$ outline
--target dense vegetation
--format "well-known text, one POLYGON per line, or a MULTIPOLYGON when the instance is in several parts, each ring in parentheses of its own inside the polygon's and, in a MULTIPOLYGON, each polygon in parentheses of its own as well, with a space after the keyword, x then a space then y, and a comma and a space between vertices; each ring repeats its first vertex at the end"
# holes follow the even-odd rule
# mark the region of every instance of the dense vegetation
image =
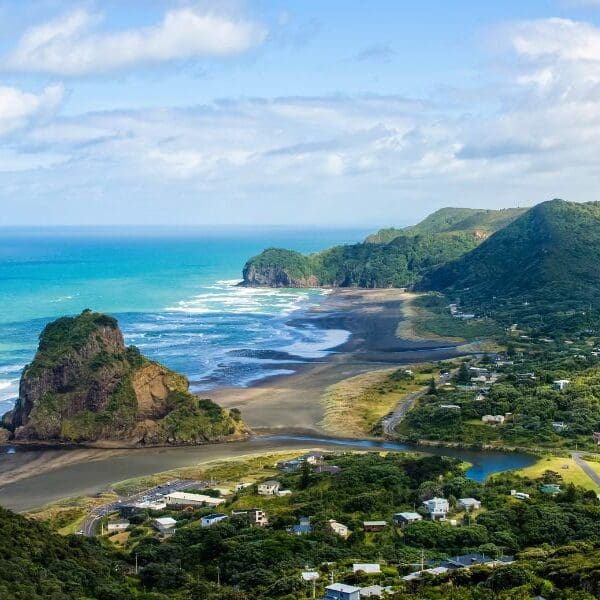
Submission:
POLYGON ((449 207, 441 209, 433 213, 416 225, 400 229, 394 228, 381 229, 376 233, 368 236, 365 241, 369 243, 388 243, 400 235, 413 234, 432 234, 448 232, 461 233, 469 233, 484 238, 507 225, 519 216, 524 213, 526 209, 510 209, 492 210, 449 207))
POLYGON ((499 231, 470 253, 429 273, 422 284, 423 288, 441 290, 462 296, 464 302, 490 301, 495 297, 528 300, 551 298, 558 300, 575 299, 594 304, 598 303, 600 284, 600 203, 570 203, 559 200, 555 200, 537 205, 515 221, 499 231))
POLYGON ((0 568, 0 587, 16 598, 38 598, 34 594, 18 596, 15 592, 32 588, 19 577, 15 577, 17 556, 21 572, 32 573, 31 586, 57 585, 56 599, 89 597, 110 600, 134 598, 158 600, 233 599, 301 599, 313 597, 311 588, 299 576, 307 567, 320 572, 319 591, 329 582, 332 571, 336 580, 361 586, 377 583, 394 587, 390 598, 528 599, 538 594, 557 600, 569 599, 590 600, 600 593, 600 504, 595 494, 568 484, 556 495, 543 494, 540 485, 549 481, 561 483, 560 474, 549 471, 536 480, 505 473, 482 485, 466 478, 459 464, 450 458, 371 453, 329 456, 326 463, 341 467, 338 474, 317 473, 306 464, 296 473, 277 476, 280 483, 293 494, 284 498, 258 496, 254 485, 232 496, 221 509, 228 514, 235 509, 260 507, 267 511, 270 524, 267 528, 252 527, 242 518, 234 517, 208 528, 199 527, 199 520, 212 509, 142 511, 132 518, 127 534, 114 534, 114 551, 76 538, 58 538, 33 523, 29 540, 22 539, 28 527, 23 519, 5 512, 0 515, 0 549, 5 568, 0 568), (404 583, 402 575, 419 569, 422 558, 429 567, 448 557, 468 552, 478 552, 492 558, 504 554, 515 555, 518 561, 501 567, 475 567, 404 583), (448 498, 455 523, 422 521, 400 528, 390 524, 394 511, 421 509, 421 502, 438 494, 448 498), (151 517, 172 516, 177 520, 176 534, 162 542, 151 527, 151 517), (353 562, 374 562, 382 565, 382 574, 372 576, 351 572, 353 562), (460 497, 476 497, 484 503, 482 509, 468 514, 456 504, 460 497), (390 523, 382 532, 365 533, 363 520, 381 519, 390 523), (312 531, 296 536, 287 528, 309 515, 312 531), (351 532, 347 540, 335 534, 327 524, 330 518, 348 526, 351 532), (511 488, 530 494, 530 500, 521 501, 510 497, 511 488), (132 573, 136 555, 140 569, 138 577, 132 573), (65 579, 55 583, 59 567, 65 579), (129 573, 125 581, 117 573, 129 573), (99 574, 106 574, 101 584, 99 574))
POLYGON ((244 284, 285 287, 333 286, 338 287, 401 287, 410 286, 420 281, 425 274, 462 256, 477 247, 489 234, 506 225, 522 213, 522 209, 486 210, 447 208, 436 212, 417 225, 401 229, 387 229, 370 236, 361 244, 338 246, 310 255, 303 255, 294 251, 272 248, 249 260, 243 270, 244 284))

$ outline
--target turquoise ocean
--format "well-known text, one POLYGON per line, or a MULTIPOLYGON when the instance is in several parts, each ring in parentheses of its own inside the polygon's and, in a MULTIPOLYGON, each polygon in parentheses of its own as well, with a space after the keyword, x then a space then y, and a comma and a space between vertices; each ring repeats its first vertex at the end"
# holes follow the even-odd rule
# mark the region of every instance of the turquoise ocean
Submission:
POLYGON ((128 344, 135 344, 146 355, 188 376, 194 391, 207 391, 219 385, 245 386, 264 377, 291 372, 298 361, 319 359, 347 339, 347 332, 318 329, 311 325, 290 323, 290 316, 307 309, 326 294, 325 290, 251 289, 237 287, 245 260, 268 247, 285 247, 304 252, 313 252, 334 244, 359 242, 367 234, 367 230, 205 227, 198 228, 4 228, 0 229, 0 414, 13 407, 21 371, 34 355, 39 334, 47 322, 59 316, 76 314, 85 308, 109 313, 118 319, 128 344))

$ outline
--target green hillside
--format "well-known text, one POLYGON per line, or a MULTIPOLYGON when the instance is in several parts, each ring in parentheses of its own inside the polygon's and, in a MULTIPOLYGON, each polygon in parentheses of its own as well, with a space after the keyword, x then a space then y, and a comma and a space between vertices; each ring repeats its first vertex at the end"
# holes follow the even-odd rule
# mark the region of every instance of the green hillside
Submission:
POLYGON ((365 243, 382 244, 388 243, 399 236, 412 235, 446 233, 450 232, 459 233, 468 233, 482 239, 504 227, 524 213, 528 209, 516 208, 495 210, 447 207, 434 212, 416 225, 400 229, 394 228, 381 229, 376 233, 369 236, 365 239, 365 243))
POLYGON ((364 243, 334 247, 308 256, 294 251, 271 248, 252 258, 246 263, 243 273, 244 285, 271 287, 310 287, 323 286, 346 287, 405 287, 417 283, 425 273, 459 257, 475 248, 493 232, 507 224, 522 214, 523 209, 488 210, 457 208, 444 208, 434 213, 417 225, 403 229, 386 229, 368 237, 364 243))
POLYGON ((535 206, 515 221, 493 235, 473 251, 429 273, 420 287, 427 289, 456 292, 463 291, 469 300, 485 300, 494 297, 576 299, 597 303, 600 284, 600 203, 573 203, 560 200, 553 200, 535 206))

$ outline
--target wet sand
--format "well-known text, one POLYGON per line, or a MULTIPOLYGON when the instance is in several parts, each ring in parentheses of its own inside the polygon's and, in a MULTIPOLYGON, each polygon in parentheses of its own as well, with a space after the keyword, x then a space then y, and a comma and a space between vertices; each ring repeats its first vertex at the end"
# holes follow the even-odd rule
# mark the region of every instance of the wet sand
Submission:
POLYGON ((379 367, 456 357, 456 344, 444 342, 412 339, 404 340, 397 337, 396 332, 403 317, 403 293, 396 289, 379 290, 338 290, 307 315, 295 320, 323 329, 342 329, 351 332, 349 340, 320 362, 297 365, 295 374, 279 376, 264 380, 248 388, 223 387, 212 391, 210 395, 215 401, 228 408, 236 407, 241 410, 245 421, 258 433, 322 434, 326 433, 320 424, 323 418, 322 392, 329 386, 342 380, 379 367))

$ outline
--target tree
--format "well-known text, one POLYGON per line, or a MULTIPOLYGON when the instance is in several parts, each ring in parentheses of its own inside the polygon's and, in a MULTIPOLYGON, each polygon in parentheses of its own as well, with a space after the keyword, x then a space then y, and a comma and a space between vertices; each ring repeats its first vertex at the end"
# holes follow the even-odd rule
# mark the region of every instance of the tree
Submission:
POLYGON ((456 383, 461 385, 465 385, 469 383, 471 378, 470 374, 469 369, 466 362, 462 362, 456 377, 456 383))

